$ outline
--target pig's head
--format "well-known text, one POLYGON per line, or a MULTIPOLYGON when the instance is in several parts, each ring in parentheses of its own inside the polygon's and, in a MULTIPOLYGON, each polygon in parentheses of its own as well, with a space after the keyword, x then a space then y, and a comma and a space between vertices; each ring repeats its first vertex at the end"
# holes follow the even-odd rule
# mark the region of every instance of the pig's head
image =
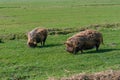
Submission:
POLYGON ((78 46, 77 48, 77 43, 76 45, 74 41, 67 41, 64 43, 66 46, 66 51, 70 52, 68 53, 72 53, 76 54, 79 50, 78 46))
POLYGON ((37 45, 37 43, 32 41, 30 41, 27 43, 29 47, 36 47, 37 45))
POLYGON ((37 45, 37 43, 35 39, 33 38, 35 37, 31 37, 31 36, 28 32, 28 38, 27 45, 30 47, 36 47, 37 45))

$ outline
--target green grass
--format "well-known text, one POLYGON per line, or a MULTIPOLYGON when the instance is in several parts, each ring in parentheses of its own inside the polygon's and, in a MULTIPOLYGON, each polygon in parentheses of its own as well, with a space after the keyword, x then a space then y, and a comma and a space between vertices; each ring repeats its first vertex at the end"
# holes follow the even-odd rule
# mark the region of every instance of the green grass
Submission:
POLYGON ((111 23, 116 23, 120 21, 120 13, 119 8, 120 10, 120 4, 119 0, 114 1, 106 0, 99 1, 93 0, 81 1, 83 0, 69 0, 61 0, 63 1, 57 0, 49 0, 41 1, 43 0, 38 1, 36 0, 32 2, 28 1, 29 2, 25 2, 28 0, 23 0, 23 2, 18 0, 10 0, 13 2, 7 2, 7 0, 3 1, 1 1, 0 6, 0 34, 15 33, 27 32, 28 31, 34 28, 39 26, 49 28, 64 28, 75 27, 75 28, 92 24, 96 24, 111 23))
MULTIPOLYGON (((120 49, 120 37, 119 33, 120 29, 120 25, 117 25, 117 26, 109 28, 103 26, 99 29, 98 30, 103 33, 104 41, 105 45, 101 45, 100 47, 100 51, 96 52, 95 49, 84 51, 84 55, 79 53, 76 55, 69 54, 69 53, 65 51, 65 47, 64 43, 68 37, 69 37, 76 33, 76 32, 64 35, 49 35, 45 47, 30 48, 26 45, 27 41, 28 40, 24 38, 12 40, 3 40, 3 43, 0 43, 0 79, 3 80, 18 80, 16 79, 25 80, 45 80, 49 78, 50 77, 54 77, 69 76, 71 75, 85 72, 90 73, 107 70, 113 69, 118 70, 120 70, 120 55, 119 57, 120 49)), ((112 0, 102 0, 98 1, 94 0, 44 0, 30 0, 32 1, 24 0, 10 0, 12 1, 4 0, 0 0, 0 36, 4 35, 13 34, 21 34, 21 35, 38 26, 48 28, 50 29, 55 28, 62 29, 69 28, 73 28, 75 29, 94 24, 114 24, 119 23, 120 19, 120 1, 118 0, 110 1, 112 0)), ((88 28, 92 28, 94 27, 90 27, 88 28)))
POLYGON ((120 36, 116 35, 119 33, 119 30, 115 30, 109 29, 111 30, 104 29, 106 30, 102 30, 102 32, 104 36, 104 41, 105 45, 101 45, 100 47, 100 51, 98 52, 95 51, 95 49, 84 51, 84 55, 79 53, 76 55, 69 54, 69 53, 65 51, 64 41, 68 38, 67 37, 71 36, 73 34, 63 35, 58 35, 50 36, 49 34, 46 44, 46 46, 41 48, 37 47, 38 48, 29 48, 26 44, 26 40, 22 39, 18 40, 6 41, 5 42, 0 44, 1 53, 0 54, 0 76, 1 74, 0 78, 4 80, 14 79, 37 80, 42 80, 55 76, 53 77, 68 76, 74 74, 76 74, 82 72, 86 72, 91 73, 89 72, 94 72, 112 69, 120 69, 120 57, 119 55, 120 51, 119 38, 120 36), (113 35, 111 37, 107 36, 109 35, 113 35), (114 36, 114 41, 113 39, 114 36))

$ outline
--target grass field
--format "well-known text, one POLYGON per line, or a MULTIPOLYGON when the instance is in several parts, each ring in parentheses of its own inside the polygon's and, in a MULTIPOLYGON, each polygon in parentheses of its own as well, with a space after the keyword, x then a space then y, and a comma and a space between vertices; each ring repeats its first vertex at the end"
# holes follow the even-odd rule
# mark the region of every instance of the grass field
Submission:
MULTIPOLYGON (((64 29, 68 28, 77 29, 83 28, 90 25, 96 24, 100 24, 104 25, 109 24, 114 24, 111 26, 112 25, 107 25, 107 27, 103 26, 100 26, 98 30, 102 33, 103 33, 104 41, 105 45, 101 45, 100 47, 100 51, 96 52, 95 49, 84 51, 84 55, 79 53, 76 55, 69 54, 69 53, 65 51, 65 47, 63 43, 65 42, 67 38, 78 32, 75 32, 64 35, 57 34, 55 35, 49 35, 45 47, 30 48, 26 45, 27 39, 23 37, 19 39, 10 40, 8 39, 3 39, 3 43, 0 43, 0 80, 45 80, 51 77, 56 77, 58 78, 64 76, 69 76, 75 74, 87 72, 85 73, 92 73, 100 71, 109 70, 111 69, 116 70, 120 70, 120 37, 119 33, 120 29, 120 25, 118 25, 120 20, 120 1, 118 0, 111 1, 111 0, 72 0, 32 0, 31 1, 25 0, 0 0, 0 34, 0 38, 4 38, 4 36, 2 35, 17 34, 25 35, 25 33, 34 28, 39 26, 51 29, 55 28, 58 29, 64 29)), ((89 28, 97 29, 96 28, 92 28, 95 26, 89 28)))
POLYGON ((12 33, 16 33, 26 32, 36 27, 40 26, 48 28, 62 28, 77 27, 86 26, 92 24, 112 23, 118 23, 120 20, 120 10, 119 12, 120 6, 120 1, 118 0, 117 0, 113 2, 109 0, 95 1, 97 0, 83 0, 85 1, 79 0, 43 0, 45 1, 39 0, 40 1, 35 0, 35 1, 33 0, 29 2, 28 0, 21 0, 23 1, 16 0, 12 0, 9 2, 6 0, 2 0, 0 4, 0 28, 0 34, 2 34, 11 33, 10 29, 11 31, 12 29, 12 33), (20 30, 17 30, 18 29, 20 30))

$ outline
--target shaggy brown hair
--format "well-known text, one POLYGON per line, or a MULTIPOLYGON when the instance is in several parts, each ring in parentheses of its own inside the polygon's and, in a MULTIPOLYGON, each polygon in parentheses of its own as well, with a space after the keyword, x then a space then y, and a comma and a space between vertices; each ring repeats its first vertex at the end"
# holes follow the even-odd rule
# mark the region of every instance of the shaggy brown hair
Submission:
POLYGON ((90 49, 96 47, 96 49, 97 51, 101 43, 103 43, 103 38, 101 33, 97 31, 93 30, 88 30, 90 29, 83 31, 78 33, 67 39, 67 42, 66 40, 65 44, 67 48, 66 50, 71 53, 76 53, 80 50, 82 54, 83 50, 90 49))
POLYGON ((36 47, 38 45, 36 44, 40 42, 43 47, 45 44, 46 39, 48 34, 47 33, 47 29, 41 28, 36 28, 32 30, 33 31, 28 32, 27 37, 28 35, 28 41, 27 42, 28 46, 32 47, 36 47))

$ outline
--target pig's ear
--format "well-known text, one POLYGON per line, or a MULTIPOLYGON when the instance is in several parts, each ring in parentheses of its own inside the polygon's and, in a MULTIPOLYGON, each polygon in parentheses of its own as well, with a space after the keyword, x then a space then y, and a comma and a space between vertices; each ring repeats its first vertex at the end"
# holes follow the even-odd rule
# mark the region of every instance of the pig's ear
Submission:
POLYGON ((63 43, 69 46, 71 46, 71 43, 69 41, 65 41, 67 42, 63 43))
POLYGON ((35 41, 34 44, 37 44, 35 41))
POLYGON ((63 43, 65 44, 69 44, 69 42, 67 41, 65 42, 63 43))

